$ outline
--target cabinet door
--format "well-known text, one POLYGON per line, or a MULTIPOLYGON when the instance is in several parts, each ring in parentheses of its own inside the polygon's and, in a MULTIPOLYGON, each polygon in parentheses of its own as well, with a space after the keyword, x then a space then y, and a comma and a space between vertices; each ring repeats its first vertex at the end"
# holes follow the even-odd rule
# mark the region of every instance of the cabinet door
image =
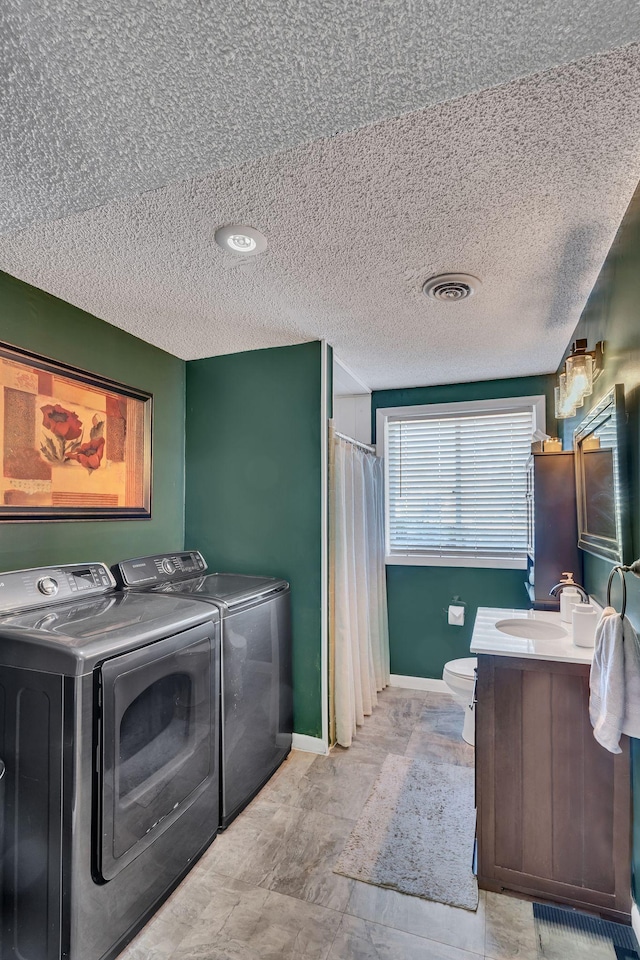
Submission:
POLYGON ((517 658, 480 656, 478 667, 476 770, 478 780, 479 886, 493 890, 508 889, 593 909, 615 917, 628 918, 630 907, 630 789, 628 739, 622 738, 622 754, 613 756, 595 741, 588 717, 588 666, 554 663, 517 658))
POLYGON ((575 485, 574 454, 568 450, 559 453, 537 454, 532 455, 534 476, 533 481, 533 536, 535 572, 535 607, 539 609, 559 609, 559 601, 549 595, 549 591, 558 582, 563 571, 571 571, 578 582, 582 582, 582 562, 578 543, 575 485))

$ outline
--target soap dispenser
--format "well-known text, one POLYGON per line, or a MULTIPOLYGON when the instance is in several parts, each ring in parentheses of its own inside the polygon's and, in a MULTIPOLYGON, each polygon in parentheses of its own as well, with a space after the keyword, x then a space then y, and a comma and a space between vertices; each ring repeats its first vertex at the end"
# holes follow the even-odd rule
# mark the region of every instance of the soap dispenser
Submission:
POLYGON ((581 602, 582 598, 578 586, 574 581, 572 572, 563 572, 560 586, 562 587, 560 595, 560 617, 562 621, 571 622, 573 605, 581 602))

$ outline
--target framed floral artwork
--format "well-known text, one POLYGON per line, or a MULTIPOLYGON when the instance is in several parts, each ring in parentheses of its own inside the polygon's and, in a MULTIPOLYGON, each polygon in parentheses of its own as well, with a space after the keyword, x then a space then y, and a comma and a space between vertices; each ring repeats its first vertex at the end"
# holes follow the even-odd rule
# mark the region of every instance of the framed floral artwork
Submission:
POLYGON ((152 395, 79 369, 0 343, 0 521, 123 519, 127 518, 148 519, 151 515, 151 431, 152 395))

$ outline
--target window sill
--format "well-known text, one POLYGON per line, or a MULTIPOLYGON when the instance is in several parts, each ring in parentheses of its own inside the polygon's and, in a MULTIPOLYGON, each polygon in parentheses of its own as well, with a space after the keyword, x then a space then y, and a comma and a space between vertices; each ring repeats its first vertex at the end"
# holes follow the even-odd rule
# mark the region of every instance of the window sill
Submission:
POLYGON ((526 557, 518 558, 455 557, 451 556, 438 557, 413 555, 394 555, 385 557, 385 565, 420 566, 440 566, 458 568, 462 567, 471 568, 513 569, 524 570, 528 569, 526 557))

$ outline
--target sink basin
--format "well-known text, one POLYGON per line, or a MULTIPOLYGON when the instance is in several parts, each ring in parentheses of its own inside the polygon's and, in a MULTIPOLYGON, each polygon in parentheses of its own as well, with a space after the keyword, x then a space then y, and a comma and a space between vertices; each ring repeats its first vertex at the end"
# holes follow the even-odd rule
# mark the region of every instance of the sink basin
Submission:
POLYGON ((497 629, 506 634, 511 636, 536 640, 558 640, 567 637, 567 631, 558 624, 540 620, 521 618, 498 620, 495 625, 497 629))

